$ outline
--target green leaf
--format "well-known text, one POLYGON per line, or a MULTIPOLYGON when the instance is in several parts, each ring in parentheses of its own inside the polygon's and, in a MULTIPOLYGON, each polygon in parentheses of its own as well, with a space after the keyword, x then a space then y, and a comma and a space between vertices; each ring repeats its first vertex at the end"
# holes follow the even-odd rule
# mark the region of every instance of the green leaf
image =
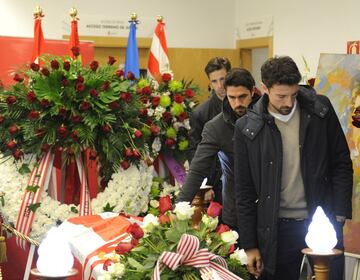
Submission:
POLYGON ((28 186, 27 185, 26 191, 36 193, 39 188, 40 187, 36 185, 30 186, 32 185, 28 186))
POLYGON ((144 266, 139 263, 139 262, 134 259, 130 257, 129 256, 127 260, 129 264, 129 265, 137 269, 137 270, 144 271, 144 266))
POLYGON ((110 206, 110 205, 108 202, 104 208, 103 206, 103 211, 106 212, 113 212, 114 207, 115 209, 115 204, 114 206, 110 206))
POLYGON ((30 211, 35 212, 37 209, 38 208, 40 207, 41 203, 33 203, 35 204, 30 204, 28 207, 30 211))
POLYGON ((78 211, 76 207, 74 206, 71 207, 71 212, 76 213, 78 213, 78 211))
POLYGON ((174 229, 167 231, 166 234, 165 233, 167 239, 172 242, 176 242, 175 243, 179 241, 181 236, 181 233, 180 233, 174 229))
POLYGON ((19 170, 19 173, 22 175, 30 173, 31 171, 28 165, 29 164, 25 164, 26 163, 22 164, 22 165, 19 170))

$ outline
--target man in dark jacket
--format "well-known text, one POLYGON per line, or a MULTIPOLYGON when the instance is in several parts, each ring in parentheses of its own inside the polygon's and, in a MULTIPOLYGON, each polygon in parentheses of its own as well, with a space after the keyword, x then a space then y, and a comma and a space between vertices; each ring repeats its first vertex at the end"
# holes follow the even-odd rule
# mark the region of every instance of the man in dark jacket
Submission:
MULTIPOLYGON (((344 134, 335 112, 327 97, 318 95, 312 88, 298 86, 301 76, 295 62, 289 57, 276 57, 265 62, 261 69, 263 96, 247 114, 237 121, 234 135, 236 204, 241 245, 247 253, 249 271, 256 276, 262 275, 261 279, 298 280, 302 257, 301 249, 307 247, 304 240, 307 232, 308 219, 312 217, 317 206, 321 206, 333 224, 337 234, 338 241, 337 248, 343 249, 342 227, 346 218, 351 218, 352 212, 351 204, 353 177, 352 163, 344 134)), ((344 257, 342 256, 331 262, 330 279, 342 279, 344 257)))
POLYGON ((233 161, 233 139, 234 126, 236 119, 243 115, 251 102, 254 91, 255 82, 252 76, 246 69, 235 68, 226 73, 224 85, 227 97, 224 99, 222 112, 205 124, 202 135, 202 140, 198 146, 185 182, 178 197, 178 201, 191 201, 199 189, 203 179, 207 177, 209 170, 212 166, 215 157, 218 157, 221 163, 223 188, 222 203, 224 207, 222 213, 222 221, 233 228, 236 229, 236 216, 235 211, 234 188, 233 161))
MULTIPOLYGON (((226 73, 231 69, 231 63, 227 58, 215 57, 209 61, 205 68, 205 72, 209 79, 209 87, 211 90, 211 94, 209 99, 197 107, 195 109, 190 119, 190 123, 191 129, 189 135, 189 146, 187 154, 189 163, 192 161, 197 147, 201 140, 202 131, 206 122, 210 120, 220 113, 222 109, 222 101, 226 95, 224 87, 224 81, 226 73)), ((208 170, 208 185, 213 186, 216 193, 216 200, 221 202, 221 169, 220 164, 216 157, 214 157, 212 166, 208 170)), ((214 191, 210 190, 211 196, 214 196, 214 191)))

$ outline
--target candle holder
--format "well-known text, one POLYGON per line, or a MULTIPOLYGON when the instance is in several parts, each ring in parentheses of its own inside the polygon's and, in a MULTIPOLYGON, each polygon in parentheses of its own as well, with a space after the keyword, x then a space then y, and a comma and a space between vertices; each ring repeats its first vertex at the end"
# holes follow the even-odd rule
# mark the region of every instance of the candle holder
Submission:
POLYGON ((315 279, 318 280, 328 280, 329 278, 329 266, 330 260, 331 258, 342 254, 344 252, 342 251, 337 249, 333 249, 327 253, 321 253, 315 252, 311 249, 310 248, 306 248, 302 250, 302 254, 303 253, 308 256, 314 261, 314 265, 315 279))
POLYGON ((37 268, 34 268, 30 270, 32 275, 40 277, 39 279, 44 280, 56 280, 54 279, 60 280, 64 280, 68 277, 74 276, 78 274, 78 270, 73 268, 65 275, 59 276, 51 276, 42 274, 37 268))

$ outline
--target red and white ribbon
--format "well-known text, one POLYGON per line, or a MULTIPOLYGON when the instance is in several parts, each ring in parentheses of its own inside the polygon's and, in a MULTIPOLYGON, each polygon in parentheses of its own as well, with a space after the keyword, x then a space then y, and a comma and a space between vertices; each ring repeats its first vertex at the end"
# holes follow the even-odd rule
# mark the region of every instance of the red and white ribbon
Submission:
POLYGON ((157 262, 152 276, 152 280, 160 280, 160 275, 162 271, 166 266, 173 270, 175 270, 181 265, 191 266, 197 268, 199 268, 202 279, 212 280, 210 279, 241 280, 242 279, 228 270, 226 262, 223 258, 207 251, 208 249, 199 249, 200 243, 199 239, 193 235, 183 234, 178 244, 176 253, 174 252, 163 252, 157 262))
MULTIPOLYGON (((49 182, 50 177, 53 158, 52 154, 49 151, 46 155, 41 158, 37 165, 33 169, 28 182, 27 187, 31 186, 38 187, 35 192, 26 190, 24 195, 18 216, 16 224, 16 229, 25 235, 29 235, 35 215, 35 213, 29 209, 29 206, 34 204, 39 203, 40 197, 42 192, 44 188, 46 189, 49 182)), ((25 250, 27 242, 17 236, 16 241, 17 245, 25 250)))
POLYGON ((79 174, 80 184, 80 195, 79 214, 80 216, 91 215, 92 211, 91 212, 91 207, 90 194, 87 179, 83 162, 80 156, 79 155, 76 159, 77 169, 79 174))

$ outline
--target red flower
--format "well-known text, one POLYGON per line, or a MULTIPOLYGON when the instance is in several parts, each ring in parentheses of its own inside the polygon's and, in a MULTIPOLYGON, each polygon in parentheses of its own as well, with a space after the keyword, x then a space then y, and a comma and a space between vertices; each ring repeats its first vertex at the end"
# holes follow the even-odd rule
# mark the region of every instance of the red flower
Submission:
POLYGON ((102 86, 102 90, 105 91, 107 91, 108 90, 110 86, 110 82, 109 81, 105 81, 102 86))
POLYGON ((173 209, 171 199, 169 195, 165 195, 167 196, 160 197, 159 202, 159 210, 160 214, 164 214, 166 211, 171 210, 173 209))
POLYGON ((28 119, 32 121, 33 120, 35 120, 39 118, 40 114, 38 111, 34 110, 32 110, 28 115, 28 119))
POLYGON ((47 143, 44 143, 41 148, 41 151, 45 153, 47 153, 49 151, 50 147, 51 146, 47 143))
POLYGON ((134 224, 129 225, 126 231, 127 233, 131 234, 133 238, 138 239, 142 238, 144 236, 144 232, 141 228, 137 223, 132 223, 134 224))
POLYGON ((127 74, 127 79, 130 80, 134 80, 135 78, 134 72, 133 74, 130 70, 127 74))
POLYGON ((139 240, 134 238, 132 238, 131 243, 135 248, 139 243, 139 240))
POLYGON ((62 108, 59 108, 58 115, 61 117, 65 118, 67 113, 67 111, 64 107, 60 107, 62 108))
POLYGON ((140 99, 142 103, 146 104, 148 101, 149 100, 148 97, 144 96, 143 95, 140 99))
POLYGON ((167 138, 165 142, 165 144, 169 147, 170 147, 174 146, 175 142, 174 139, 171 138, 167 138))
POLYGON ((35 63, 31 63, 30 66, 30 68, 34 71, 39 71, 40 67, 39 64, 35 63))
POLYGON ((180 94, 175 94, 174 99, 175 102, 178 103, 182 103, 184 99, 184 97, 180 94))
POLYGON ((140 108, 139 111, 140 115, 144 116, 148 116, 147 115, 148 112, 146 108, 140 108))
POLYGON ((16 134, 18 132, 18 128, 16 124, 11 125, 8 129, 9 133, 12 135, 16 134))
POLYGON ((125 160, 123 160, 120 164, 123 169, 125 170, 129 168, 130 166, 129 162, 125 160))
POLYGON ((14 140, 10 140, 7 144, 7 148, 10 150, 14 149, 16 145, 16 142, 14 140))
POLYGON ((49 76, 50 74, 49 70, 45 67, 44 66, 41 70, 41 73, 45 76, 49 76))
POLYGON ((71 50, 74 56, 76 57, 80 55, 80 48, 76 46, 75 46, 71 48, 71 50))
POLYGON ((115 110, 119 108, 120 106, 119 102, 118 101, 114 101, 108 104, 108 105, 111 110, 115 110))
POLYGON ((2 124, 4 122, 5 118, 1 113, 0 115, 0 124, 2 124))
POLYGON ((169 82, 172 78, 171 74, 167 73, 163 73, 165 74, 162 74, 162 80, 165 82, 169 82))
POLYGON ((86 111, 90 109, 91 108, 91 104, 90 103, 86 101, 82 101, 80 104, 79 109, 83 111, 86 111))
POLYGON ((71 117, 72 122, 75 124, 81 123, 83 119, 82 116, 78 115, 75 115, 71 117))
POLYGON ((65 138, 67 135, 67 128, 63 125, 61 125, 58 129, 57 131, 60 137, 61 137, 65 138))
POLYGON ((65 87, 69 85, 70 83, 64 76, 61 81, 62 86, 65 87))
POLYGON ((16 96, 11 95, 6 98, 6 102, 9 106, 10 105, 14 104, 17 100, 16 96))
POLYGON ((155 107, 157 107, 158 106, 160 101, 160 97, 158 96, 154 96, 151 101, 152 105, 155 107))
POLYGON ((85 85, 83 83, 79 82, 76 84, 76 90, 77 92, 81 92, 85 90, 85 85))
POLYGON ((133 150, 132 152, 131 148, 126 148, 124 152, 124 155, 129 158, 133 156, 133 150))
POLYGON ((178 116, 179 121, 182 122, 187 118, 187 116, 185 112, 181 112, 178 116))
POLYGON ((92 98, 93 97, 95 100, 99 95, 96 89, 91 89, 89 92, 92 98))
POLYGON ((77 130, 74 130, 70 135, 70 136, 73 140, 74 142, 78 142, 79 141, 78 134, 79 134, 77 130))
POLYGON ((35 102, 37 100, 36 95, 33 91, 31 91, 27 93, 27 100, 31 103, 35 102))
POLYGON ((16 149, 14 153, 13 154, 14 158, 17 160, 18 160, 24 155, 22 151, 20 149, 16 149))
POLYGON ((59 62, 56 60, 52 60, 50 63, 52 69, 56 70, 59 69, 59 62))
POLYGON ((195 96, 195 92, 194 94, 193 90, 189 89, 186 89, 184 93, 186 97, 190 98, 190 99, 194 97, 195 96))
POLYGON ((166 224, 170 223, 170 217, 166 215, 162 214, 163 215, 159 215, 158 219, 159 219, 160 224, 166 224))
POLYGON ((231 229, 230 227, 224 224, 221 224, 217 227, 216 232, 218 235, 219 235, 224 232, 230 231, 231 229))
POLYGON ((233 244, 231 244, 229 248, 228 254, 232 254, 235 250, 235 245, 233 244))
POLYGON ((136 138, 141 138, 142 136, 142 132, 139 130, 135 130, 134 135, 136 138))
POLYGON ((155 125, 151 125, 150 130, 153 136, 154 134, 154 136, 158 135, 159 131, 160 133, 160 128, 155 125))
POLYGON ((141 157, 141 156, 138 150, 137 149, 133 149, 133 154, 134 158, 138 158, 137 159, 141 157))
POLYGON ((166 111, 167 112, 164 112, 162 116, 163 116, 163 120, 166 122, 167 122, 171 121, 172 117, 171 113, 166 111))
POLYGON ((126 92, 124 94, 123 92, 120 96, 120 97, 124 102, 129 103, 131 101, 132 97, 130 93, 126 92))
POLYGON ((121 242, 116 246, 115 251, 116 253, 120 255, 125 254, 131 251, 132 250, 134 246, 130 243, 121 242))
POLYGON ((21 75, 17 74, 15 74, 13 79, 17 82, 22 82, 24 79, 21 75))
POLYGON ((108 271, 108 267, 112 265, 114 262, 112 260, 108 259, 104 262, 103 266, 103 270, 108 271))
POLYGON ((47 108, 50 106, 50 103, 48 99, 44 98, 45 99, 42 99, 40 103, 42 107, 47 108))
POLYGON ((219 216, 221 214, 221 210, 223 207, 220 203, 212 201, 209 206, 207 210, 207 213, 209 216, 214 218, 219 216))
POLYGON ((63 66, 64 70, 69 71, 70 70, 70 66, 71 66, 69 61, 64 61, 64 62, 63 66))
POLYGON ((78 76, 76 81, 78 82, 76 83, 83 83, 84 81, 84 77, 80 75, 78 76))
POLYGON ((116 76, 119 78, 123 76, 124 75, 124 71, 120 69, 116 71, 116 76))
POLYGON ((109 133, 111 130, 111 129, 110 125, 106 124, 104 124, 102 129, 105 134, 109 133))
POLYGON ((144 86, 146 87, 142 88, 141 92, 144 94, 148 95, 152 93, 152 90, 150 86, 144 86))
POLYGON ((97 72, 95 71, 98 69, 99 65, 98 61, 93 61, 90 63, 90 67, 93 72, 97 72))
POLYGON ((116 60, 113 56, 109 56, 108 58, 108 62, 106 62, 110 65, 113 65, 116 61, 116 60))
POLYGON ((96 151, 91 149, 89 153, 89 156, 90 160, 95 160, 97 157, 97 152, 96 151))

